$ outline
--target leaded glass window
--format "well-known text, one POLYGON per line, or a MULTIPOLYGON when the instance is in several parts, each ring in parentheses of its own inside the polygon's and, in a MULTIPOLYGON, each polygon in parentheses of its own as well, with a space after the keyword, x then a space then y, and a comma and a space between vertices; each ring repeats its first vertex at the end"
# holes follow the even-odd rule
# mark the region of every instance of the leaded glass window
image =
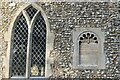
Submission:
POLYGON ((33 27, 32 36, 32 45, 31 60, 31 68, 35 66, 39 69, 38 70, 37 74, 35 74, 32 72, 31 71, 31 76, 37 76, 35 75, 40 76, 44 76, 45 75, 44 71, 45 73, 45 58, 46 46, 45 48, 46 42, 46 27, 45 22, 43 18, 39 12, 38 18, 37 18, 33 27))
POLYGON ((28 7, 28 9, 26 11, 30 18, 31 19, 32 19, 37 11, 33 6, 32 6, 28 7))
POLYGON ((31 5, 25 9, 22 12, 21 10, 21 15, 17 17, 16 21, 14 23, 12 34, 12 38, 10 58, 10 77, 24 77, 29 76, 26 78, 31 77, 41 77, 45 76, 45 64, 46 46, 46 25, 43 16, 42 16, 40 11, 35 8, 31 5), (30 17, 30 22, 29 20, 30 17))
POLYGON ((13 76, 25 76, 26 70, 26 61, 27 47, 28 33, 28 28, 26 20, 24 16, 22 15, 21 14, 17 21, 13 29, 12 43, 11 58, 11 62, 12 62, 10 67, 11 71, 11 76, 10 74, 11 78, 13 76))

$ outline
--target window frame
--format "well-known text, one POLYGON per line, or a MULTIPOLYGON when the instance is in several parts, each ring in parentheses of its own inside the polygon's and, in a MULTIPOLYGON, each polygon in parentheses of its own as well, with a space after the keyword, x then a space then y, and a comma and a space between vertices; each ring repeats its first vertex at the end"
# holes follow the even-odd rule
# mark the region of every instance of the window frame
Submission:
MULTIPOLYGON (((54 34, 50 29, 50 25, 46 14, 44 11, 38 4, 34 3, 30 4, 32 3, 26 3, 28 4, 24 4, 22 7, 18 8, 19 9, 15 12, 14 17, 11 22, 10 25, 8 32, 5 33, 5 37, 9 37, 8 36, 10 37, 5 39, 7 41, 8 41, 7 56, 6 60, 4 65, 5 65, 6 68, 5 73, 5 78, 11 78, 9 72, 10 70, 9 65, 11 65, 10 60, 9 62, 10 58, 10 54, 11 56, 10 52, 12 48, 11 46, 12 40, 12 35, 13 37, 12 30, 13 29, 15 22, 16 24, 16 19, 18 19, 18 17, 20 14, 22 12, 27 22, 28 28, 28 38, 27 53, 27 57, 26 60, 27 58, 26 66, 27 64, 26 69, 26 74, 24 78, 30 78, 30 73, 29 71, 31 70, 28 70, 29 60, 30 56, 29 58, 30 52, 30 43, 31 35, 30 37, 32 29, 33 26, 32 26, 35 21, 36 14, 37 16, 40 11, 41 13, 41 14, 44 19, 46 26, 46 50, 45 65, 45 77, 49 77, 52 73, 52 70, 50 68, 50 64, 53 63, 53 59, 49 57, 50 53, 50 52, 53 48, 54 34), (29 7, 29 6, 33 6, 36 10, 38 10, 31 21, 30 23, 30 19, 27 14, 25 10, 25 9, 29 7)), ((12 77, 15 78, 17 77, 12 77)))
POLYGON ((105 34, 102 30, 101 28, 85 28, 75 27, 75 29, 74 29, 72 34, 73 38, 73 68, 76 69, 105 69, 105 65, 106 57, 105 59, 106 55, 104 51, 104 46, 105 38, 105 34), (79 43, 78 45, 79 41, 79 36, 83 33, 85 32, 92 32, 96 34, 98 36, 99 40, 98 39, 99 43, 99 47, 101 48, 99 52, 99 56, 100 56, 98 60, 98 65, 96 66, 92 66, 86 67, 88 66, 81 66, 79 63, 79 59, 80 61, 79 56, 79 43))

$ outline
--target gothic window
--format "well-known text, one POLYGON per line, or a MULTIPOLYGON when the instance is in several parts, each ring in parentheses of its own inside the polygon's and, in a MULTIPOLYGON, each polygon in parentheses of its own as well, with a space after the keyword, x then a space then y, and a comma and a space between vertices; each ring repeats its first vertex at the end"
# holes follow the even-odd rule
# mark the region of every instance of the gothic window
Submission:
POLYGON ((25 78, 32 77, 44 77, 45 75, 46 55, 46 32, 47 32, 46 28, 46 24, 44 19, 41 13, 42 12, 38 10, 31 5, 30 5, 22 11, 16 19, 13 26, 12 33, 11 43, 10 58, 10 65, 9 69, 10 77, 27 77, 25 78))

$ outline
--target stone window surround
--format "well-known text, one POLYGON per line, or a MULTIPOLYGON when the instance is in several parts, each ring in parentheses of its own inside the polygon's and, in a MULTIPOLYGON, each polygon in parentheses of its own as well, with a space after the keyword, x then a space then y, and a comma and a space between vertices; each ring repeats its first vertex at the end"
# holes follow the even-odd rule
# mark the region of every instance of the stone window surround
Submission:
POLYGON ((104 51, 104 45, 105 37, 104 32, 101 31, 101 28, 85 28, 75 27, 74 31, 73 29, 73 35, 72 33, 73 37, 73 48, 74 46, 73 50, 74 54, 73 52, 73 68, 76 69, 105 69, 105 64, 106 58, 105 57, 106 55, 104 51), (78 39, 81 34, 87 31, 90 32, 90 31, 94 33, 98 36, 100 40, 99 39, 101 50, 102 51, 98 53, 101 53, 99 54, 100 58, 99 56, 99 61, 98 64, 100 65, 96 66, 88 66, 90 67, 80 65, 79 62, 79 47, 78 49, 79 45, 79 40, 78 39))
POLYGON ((26 70, 26 76, 23 78, 29 78, 28 72, 29 73, 28 69, 28 65, 29 61, 28 62, 29 58, 30 48, 29 46, 31 45, 30 42, 31 37, 30 39, 31 32, 32 30, 31 31, 32 27, 31 28, 32 24, 32 22, 33 24, 35 20, 34 19, 40 11, 41 13, 41 14, 43 17, 45 21, 47 31, 46 34, 46 56, 45 71, 45 77, 47 77, 51 76, 52 72, 51 69, 50 64, 53 63, 53 59, 49 57, 50 53, 50 52, 53 48, 54 37, 54 33, 51 31, 50 30, 50 25, 46 14, 40 6, 35 3, 27 3, 21 7, 17 10, 15 14, 14 15, 13 13, 14 17, 11 22, 8 30, 5 34, 4 37, 5 39, 8 43, 7 53, 6 57, 4 61, 4 65, 6 68, 5 73, 6 71, 5 76, 5 78, 10 78, 9 75, 9 69, 10 61, 9 63, 10 58, 11 42, 11 37, 13 36, 12 34, 12 30, 15 22, 19 14, 22 12, 26 19, 28 26, 28 38, 27 53, 27 60, 26 65, 27 63, 26 67, 27 65, 26 70), (25 10, 26 8, 30 6, 31 5, 38 10, 34 17, 33 18, 33 19, 30 23, 30 19, 29 19, 27 14, 25 10))

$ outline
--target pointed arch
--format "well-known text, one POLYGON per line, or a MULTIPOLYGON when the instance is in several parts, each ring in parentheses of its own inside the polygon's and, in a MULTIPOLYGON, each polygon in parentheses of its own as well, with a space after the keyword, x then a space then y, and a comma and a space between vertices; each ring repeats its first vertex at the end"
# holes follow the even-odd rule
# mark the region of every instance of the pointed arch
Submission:
POLYGON ((31 78, 33 76, 45 76, 45 64, 46 60, 45 62, 46 50, 46 25, 44 19, 41 14, 41 12, 39 12, 36 16, 34 20, 34 23, 32 24, 31 33, 32 33, 31 36, 31 47, 30 51, 31 49, 30 54, 30 64, 31 62, 30 67, 30 72, 31 70, 30 74, 31 78), (38 69, 38 74, 36 74, 36 75, 32 73, 32 69, 35 65, 38 69))
POLYGON ((26 19, 26 23, 28 27, 28 31, 27 40, 28 38, 27 47, 26 62, 26 69, 25 76, 23 77, 28 78, 30 77, 30 67, 29 67, 31 62, 29 61, 31 57, 31 50, 29 50, 33 47, 29 47, 32 45, 32 41, 31 40, 33 36, 32 34, 32 30, 34 33, 34 24, 36 21, 38 16, 41 15, 44 21, 46 29, 46 31, 45 38, 46 36, 45 45, 45 55, 47 55, 43 58, 45 58, 45 71, 44 69, 45 73, 44 76, 47 77, 51 75, 52 73, 50 67, 51 62, 52 64, 52 60, 53 59, 49 58, 50 50, 52 50, 53 47, 54 35, 55 34, 51 33, 48 20, 46 15, 42 8, 38 5, 35 3, 31 3, 33 4, 26 4, 20 8, 19 8, 14 17, 13 22, 12 20, 9 30, 8 34, 9 33, 11 33, 6 35, 6 36, 10 36, 11 37, 10 39, 6 39, 8 42, 7 57, 5 66, 7 67, 6 72, 7 72, 5 76, 7 77, 5 78, 10 78, 11 72, 10 73, 11 69, 8 65, 8 64, 12 66, 11 63, 11 61, 8 61, 12 58, 9 56, 13 56, 9 53, 12 53, 9 51, 12 51, 12 47, 11 47, 13 43, 12 42, 12 38, 15 39, 11 36, 13 36, 12 30, 14 30, 13 28, 16 24, 16 20, 19 20, 18 16, 22 13, 25 19, 26 19), (35 12, 31 17, 28 16, 30 16, 26 10, 32 6, 34 8, 35 12), (52 36, 52 40, 51 38, 52 36))
POLYGON ((22 15, 24 14, 20 14, 16 20, 14 24, 12 32, 12 36, 11 41, 12 41, 11 43, 10 58, 10 67, 8 68, 12 69, 10 71, 10 77, 17 76, 25 76, 26 70, 26 63, 27 49, 28 32, 28 27, 27 22, 24 16, 22 15))

